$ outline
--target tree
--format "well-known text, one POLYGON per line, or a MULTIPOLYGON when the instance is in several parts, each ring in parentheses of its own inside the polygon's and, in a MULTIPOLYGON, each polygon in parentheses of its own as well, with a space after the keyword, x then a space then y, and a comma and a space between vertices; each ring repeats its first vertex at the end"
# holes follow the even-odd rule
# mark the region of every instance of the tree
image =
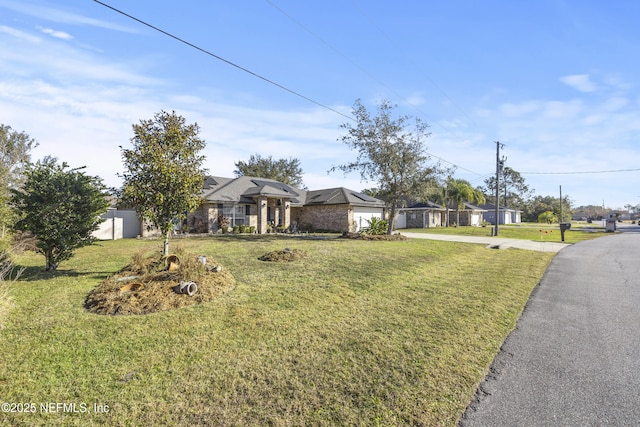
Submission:
POLYGON ((251 155, 247 162, 239 161, 235 163, 236 169, 234 173, 236 177, 245 176, 250 176, 271 179, 299 188, 304 188, 302 177, 303 171, 300 165, 300 160, 296 158, 282 159, 274 160, 272 156, 267 157, 263 157, 258 154, 251 155))
POLYGON ((72 169, 65 163, 59 165, 56 158, 47 157, 33 165, 26 166, 25 174, 25 182, 20 190, 12 189, 12 204, 21 217, 15 225, 15 229, 30 232, 37 238, 36 251, 46 257, 46 271, 56 270, 59 263, 72 257, 75 249, 88 245, 94 242, 91 232, 97 229, 101 221, 99 215, 105 212, 108 206, 105 189, 100 178, 89 176, 81 171, 84 167, 72 169))
POLYGON ((340 125, 347 133, 339 139, 350 147, 358 152, 357 159, 349 163, 331 168, 330 172, 339 169, 346 173, 359 170, 362 179, 376 182, 379 193, 386 195, 386 202, 390 212, 387 234, 391 234, 397 211, 406 200, 414 198, 419 194, 425 182, 431 179, 435 171, 427 167, 428 157, 425 152, 424 141, 431 133, 426 132, 428 125, 419 119, 415 119, 414 127, 410 129, 409 116, 392 117, 394 107, 387 101, 382 101, 378 107, 378 116, 372 117, 360 100, 356 100, 353 109, 355 125, 349 122, 340 125))
POLYGON ((11 225, 15 217, 12 216, 12 212, 9 207, 9 200, 11 196, 10 189, 18 189, 24 180, 22 173, 30 161, 30 151, 38 145, 36 141, 23 132, 14 131, 11 127, 0 124, 0 219, 1 237, 4 238, 6 228, 11 225))
POLYGON ((563 217, 560 219, 560 200, 558 197, 548 196, 536 196, 525 203, 522 217, 524 221, 533 222, 538 221, 539 215, 548 211, 553 213, 562 222, 566 219, 571 217, 572 208, 570 200, 568 196, 563 196, 562 207, 563 217))
POLYGON ((459 211, 461 207, 464 207, 464 203, 469 202, 485 203, 485 198, 484 193, 479 189, 473 187, 467 180, 451 178, 447 180, 447 192, 456 209, 456 224, 460 225, 460 215, 459 211))
POLYGON ((134 136, 131 140, 134 149, 121 149, 125 168, 125 172, 121 175, 123 179, 122 202, 134 207, 140 216, 150 222, 150 226, 156 226, 164 237, 163 254, 168 255, 169 237, 175 221, 184 220, 188 212, 197 208, 200 204, 206 171, 202 167, 205 157, 199 154, 206 144, 198 137, 199 129, 197 123, 187 125, 185 119, 174 112, 170 113, 162 111, 149 120, 141 120, 139 124, 133 124, 134 136))
POLYGON ((551 211, 547 211, 540 213, 538 216, 538 222, 540 223, 544 223, 551 224, 555 222, 558 222, 558 219, 555 213, 551 211))
MULTIPOLYGON (((521 174, 510 167, 504 167, 500 179, 500 192, 502 205, 522 209, 525 202, 532 194, 532 193, 521 174)), ((485 193, 491 195, 490 200, 495 205, 495 175, 485 180, 486 189, 485 193)))

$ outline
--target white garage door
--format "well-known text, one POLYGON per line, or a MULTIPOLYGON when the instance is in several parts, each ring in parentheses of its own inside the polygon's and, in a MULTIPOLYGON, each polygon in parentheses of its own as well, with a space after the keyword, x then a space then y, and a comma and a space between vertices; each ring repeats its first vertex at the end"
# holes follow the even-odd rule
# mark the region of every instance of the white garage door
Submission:
POLYGON ((368 226, 369 222, 368 221, 373 217, 381 219, 383 218, 383 208, 354 207, 354 219, 356 226, 356 231, 368 226))
POLYGON ((406 212, 398 212, 396 218, 395 228, 398 229, 405 229, 406 227, 406 212))

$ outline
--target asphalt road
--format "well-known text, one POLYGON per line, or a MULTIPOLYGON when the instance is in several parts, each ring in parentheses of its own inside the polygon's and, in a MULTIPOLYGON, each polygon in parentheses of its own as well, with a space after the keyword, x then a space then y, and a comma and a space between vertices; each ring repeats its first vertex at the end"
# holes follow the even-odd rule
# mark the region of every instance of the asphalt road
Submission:
POLYGON ((486 426, 640 426, 640 227, 628 227, 627 232, 578 243, 565 248, 556 255, 530 299, 516 327, 508 337, 460 422, 461 427, 486 426))

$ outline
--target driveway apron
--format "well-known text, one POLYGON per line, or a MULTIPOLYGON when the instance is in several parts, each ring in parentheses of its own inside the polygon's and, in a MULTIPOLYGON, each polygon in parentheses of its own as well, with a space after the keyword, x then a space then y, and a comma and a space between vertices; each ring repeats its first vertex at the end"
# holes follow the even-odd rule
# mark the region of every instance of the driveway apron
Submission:
POLYGON ((640 426, 640 233, 623 233, 574 244, 560 251, 553 260, 532 295, 516 327, 507 338, 459 424, 463 427, 480 426, 640 426))

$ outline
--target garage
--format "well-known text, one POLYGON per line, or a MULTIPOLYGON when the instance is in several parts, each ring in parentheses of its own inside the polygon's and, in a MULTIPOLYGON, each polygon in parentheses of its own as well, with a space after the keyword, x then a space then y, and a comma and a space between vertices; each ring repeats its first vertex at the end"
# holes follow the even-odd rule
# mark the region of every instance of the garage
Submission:
POLYGON ((380 207, 369 207, 353 206, 353 214, 354 222, 356 226, 356 231, 359 231, 363 228, 368 227, 370 219, 374 217, 379 219, 383 219, 384 208, 380 207))

